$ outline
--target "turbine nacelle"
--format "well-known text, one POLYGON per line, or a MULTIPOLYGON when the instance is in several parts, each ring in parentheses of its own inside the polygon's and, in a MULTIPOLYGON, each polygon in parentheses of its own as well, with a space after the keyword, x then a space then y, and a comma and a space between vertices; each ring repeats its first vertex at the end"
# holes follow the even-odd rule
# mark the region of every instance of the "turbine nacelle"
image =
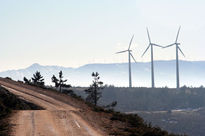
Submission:
POLYGON ((175 43, 165 46, 162 48, 167 48, 172 46, 177 46, 176 49, 177 47, 177 51, 178 49, 184 57, 185 57, 185 56, 180 47, 178 46, 182 44, 178 43, 180 42, 176 42, 178 41, 179 34, 181 27, 179 27, 177 34, 175 43))
POLYGON ((180 88, 179 73, 179 61, 178 52, 179 50, 184 57, 185 57, 185 56, 180 47, 179 48, 180 43, 178 43, 179 32, 180 32, 181 27, 179 27, 176 38, 175 43, 165 46, 162 48, 167 48, 172 46, 176 46, 176 88, 179 89, 180 88))
POLYGON ((151 42, 151 40, 148 28, 147 29, 147 33, 149 41, 149 45, 148 46, 144 52, 141 57, 143 57, 150 47, 153 46, 164 48, 163 46, 156 44, 151 42))
POLYGON ((131 50, 130 49, 131 45, 134 37, 134 34, 131 39, 127 50, 125 50, 117 52, 115 53, 118 54, 128 52, 132 59, 137 63, 137 62, 131 52, 133 51, 131 50))
POLYGON ((131 72, 131 57, 137 64, 137 62, 131 52, 133 51, 131 50, 130 49, 131 45, 134 37, 134 34, 131 39, 127 50, 124 50, 116 53, 116 54, 128 52, 128 62, 129 76, 129 87, 132 87, 132 83, 131 72))
POLYGON ((154 75, 154 68, 153 53, 153 46, 154 46, 162 48, 164 47, 162 46, 151 42, 151 40, 148 28, 147 27, 147 32, 149 43, 148 47, 146 49, 142 55, 142 57, 141 55, 142 58, 151 46, 151 51, 150 49, 151 53, 151 80, 152 88, 156 87, 155 86, 154 75))

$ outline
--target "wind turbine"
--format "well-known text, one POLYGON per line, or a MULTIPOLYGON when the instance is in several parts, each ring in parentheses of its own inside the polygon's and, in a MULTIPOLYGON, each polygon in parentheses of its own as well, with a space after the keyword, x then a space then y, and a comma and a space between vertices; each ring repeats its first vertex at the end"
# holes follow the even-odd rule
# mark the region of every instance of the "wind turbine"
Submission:
POLYGON ((128 63, 129 77, 129 87, 131 88, 132 87, 132 83, 131 70, 131 58, 137 63, 134 57, 131 52, 133 51, 131 50, 130 49, 131 45, 134 37, 134 35, 133 35, 130 41, 128 49, 123 51, 117 52, 116 54, 127 52, 128 52, 128 63))
POLYGON ((152 88, 156 87, 155 86, 154 75, 154 69, 153 54, 153 46, 159 47, 163 48, 164 47, 151 42, 151 38, 150 37, 148 27, 147 29, 147 33, 149 41, 149 45, 148 46, 142 55, 142 58, 150 47, 151 49, 151 80, 152 88))
POLYGON ((180 88, 179 73, 179 68, 178 55, 178 51, 180 51, 184 57, 185 57, 185 56, 180 47, 179 48, 180 43, 178 43, 178 38, 181 27, 181 25, 178 30, 177 35, 175 42, 175 43, 168 45, 162 48, 167 48, 175 45, 176 47, 176 88, 179 89, 180 88))

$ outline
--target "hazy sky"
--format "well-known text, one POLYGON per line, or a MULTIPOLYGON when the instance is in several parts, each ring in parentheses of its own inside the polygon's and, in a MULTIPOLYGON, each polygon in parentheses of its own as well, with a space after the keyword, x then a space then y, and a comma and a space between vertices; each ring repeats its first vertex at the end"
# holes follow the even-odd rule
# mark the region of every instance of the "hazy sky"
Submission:
MULTIPOLYGON (((0 71, 10 69, 15 69, 27 67, 33 63, 39 63, 43 65, 59 65, 69 67, 77 67, 89 63, 100 63, 123 62, 127 62, 127 54, 115 54, 115 52, 126 49, 133 33, 135 36, 132 47, 133 53, 137 61, 150 61, 149 53, 142 58, 140 56, 146 48, 148 44, 146 32, 146 27, 149 27, 151 37, 153 42, 164 45, 169 44, 175 41, 176 33, 180 24, 182 27, 179 39, 181 43, 181 47, 187 58, 180 57, 180 59, 189 60, 205 60, 205 47, 204 43, 205 39, 205 1, 203 0, 0 0, 0 71)), ((175 58, 175 50, 173 47, 165 50, 155 48, 154 57, 157 60, 167 60, 175 58)))

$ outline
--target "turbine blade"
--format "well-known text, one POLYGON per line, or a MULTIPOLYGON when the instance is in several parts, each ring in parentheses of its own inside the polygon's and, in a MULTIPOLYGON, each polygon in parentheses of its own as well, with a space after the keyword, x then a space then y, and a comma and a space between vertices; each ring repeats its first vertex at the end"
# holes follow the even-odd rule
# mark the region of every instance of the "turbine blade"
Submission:
POLYGON ((131 56, 136 63, 137 63, 137 62, 131 52, 130 54, 131 56))
POLYGON ((141 57, 143 57, 145 53, 146 53, 150 46, 151 45, 149 45, 144 52, 141 57))
POLYGON ((127 52, 129 50, 123 50, 125 51, 116 52, 116 54, 127 52))
POLYGON ((147 29, 147 33, 149 41, 150 44, 151 42, 151 40, 148 28, 147 29))
POLYGON ((135 35, 133 35, 130 41, 128 51, 130 49, 134 36, 135 35))
POLYGON ((184 57, 185 57, 185 56, 180 47, 178 46, 179 51, 181 52, 184 57))
POLYGON ((159 47, 164 48, 163 46, 155 44, 151 44, 154 46, 155 46, 159 47))
POLYGON ((163 48, 167 48, 175 45, 175 43, 168 45, 163 47, 163 48))
POLYGON ((176 39, 175 43, 177 43, 179 34, 181 27, 181 25, 178 30, 176 39))

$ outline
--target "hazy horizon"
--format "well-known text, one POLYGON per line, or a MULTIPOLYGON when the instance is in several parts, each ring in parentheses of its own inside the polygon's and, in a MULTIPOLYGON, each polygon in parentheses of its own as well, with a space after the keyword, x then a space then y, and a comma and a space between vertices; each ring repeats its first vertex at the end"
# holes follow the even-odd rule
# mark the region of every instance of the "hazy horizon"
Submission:
MULTIPOLYGON (((4 70, 0 71, 1 72, 3 72, 13 70, 17 70, 24 69, 36 64, 38 65, 45 66, 54 66, 68 68, 79 68, 86 65, 95 64, 120 64, 127 63, 128 66, 128 62, 106 62, 108 63, 104 62, 93 62, 84 64, 77 66, 73 66, 57 65, 53 64, 45 65, 41 63, 35 62, 30 64, 29 64, 23 67, 18 67, 4 70)), ((179 59, 179 63, 181 61, 185 61, 190 62, 188 61, 193 62, 204 62, 205 60, 185 60, 181 59, 180 61, 179 59)), ((175 59, 172 59, 168 60, 155 60, 155 62, 166 61, 176 61, 175 59)), ((138 63, 149 63, 152 61, 141 61, 143 62, 138 61, 136 62, 138 63)), ((130 62, 133 64, 137 63, 135 62, 130 62)), ((180 63, 179 64, 180 66, 180 63)))
MULTIPOLYGON (((180 53, 180 60, 205 60, 204 49, 204 44, 205 23, 204 14, 205 10, 203 6, 205 2, 201 0, 190 1, 166 0, 168 1, 158 0, 154 1, 148 0, 131 0, 127 1, 119 0, 107 0, 101 1, 89 0, 85 1, 81 0, 76 1, 72 0, 53 1, 45 0, 44 1, 38 0, 34 1, 20 0, 0 1, 0 15, 1 19, 0 26, 0 41, 1 49, 0 60, 1 64, 0 71, 4 71, 10 69, 14 69, 23 68, 33 63, 37 62, 43 65, 62 65, 68 67, 76 67, 91 63, 116 63, 127 62, 127 54, 115 54, 115 52, 122 50, 127 49, 129 41, 132 35, 135 34, 132 47, 133 54, 138 62, 146 62, 150 60, 149 52, 142 59, 141 56, 148 44, 148 40, 145 27, 149 27, 151 38, 153 42, 162 45, 166 45, 174 42, 177 30, 181 24, 181 31, 179 37, 180 46, 186 56, 184 59, 180 53)), ((155 60, 166 60, 175 59, 175 48, 164 49, 154 48, 154 56, 155 60)))
MULTIPOLYGON (((23 80, 23 77, 31 78, 36 71, 40 71, 42 76, 45 78, 45 82, 47 85, 51 85, 51 77, 56 74, 56 77, 61 69, 64 75, 64 78, 68 79, 68 83, 74 86, 89 86, 92 81, 91 72, 99 72, 101 79, 105 84, 112 85, 120 87, 124 87, 128 86, 128 67, 127 63, 97 63, 84 65, 76 68, 59 66, 48 65, 36 64, 36 63, 28 66, 21 69, 12 70, 0 72, 0 77, 10 77, 15 80, 23 80)), ((205 69, 202 68, 205 66, 205 61, 180 61, 180 82, 181 86, 185 85, 187 86, 200 87, 201 85, 205 86, 204 79, 205 69)), ((155 61, 155 75, 156 87, 176 87, 176 71, 175 60, 166 61, 162 60, 163 61, 155 61)), ((134 87, 150 87, 151 83, 150 78, 151 71, 150 62, 139 62, 137 63, 132 63, 132 82, 134 87)))

